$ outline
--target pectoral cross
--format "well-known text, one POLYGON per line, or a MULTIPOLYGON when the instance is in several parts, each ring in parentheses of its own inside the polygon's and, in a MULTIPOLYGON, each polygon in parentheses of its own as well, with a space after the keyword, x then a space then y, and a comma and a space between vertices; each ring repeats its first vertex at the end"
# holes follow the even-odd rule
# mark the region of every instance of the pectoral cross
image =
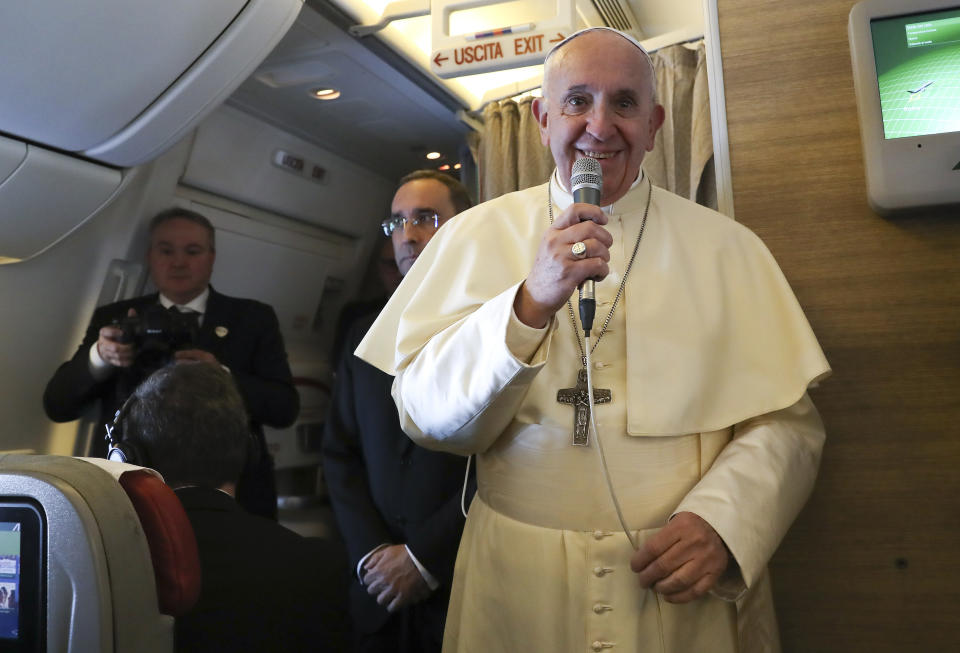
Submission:
MULTIPOLYGON (((574 432, 572 445, 577 446, 588 446, 590 413, 590 404, 587 386, 587 373, 586 369, 579 369, 577 383, 574 388, 560 389, 557 393, 557 402, 574 406, 574 432)), ((611 390, 594 388, 594 404, 600 404, 609 403, 612 399, 611 390)))

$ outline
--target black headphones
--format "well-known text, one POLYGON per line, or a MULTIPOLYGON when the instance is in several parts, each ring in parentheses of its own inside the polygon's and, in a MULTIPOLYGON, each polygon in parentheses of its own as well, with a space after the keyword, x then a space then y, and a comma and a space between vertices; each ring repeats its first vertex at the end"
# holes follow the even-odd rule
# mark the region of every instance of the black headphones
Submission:
MULTIPOLYGON (((113 422, 105 425, 106 433, 105 438, 108 442, 107 460, 152 468, 146 452, 135 440, 125 437, 123 423, 128 415, 132 405, 137 399, 136 393, 132 393, 116 412, 113 422)), ((257 436, 252 429, 248 429, 246 460, 245 465, 255 464, 260 461, 263 452, 257 436)))
POLYGON ((107 456, 108 460, 147 467, 151 467, 145 451, 133 440, 125 438, 123 432, 123 422, 129 413, 132 403, 138 398, 133 392, 116 412, 113 422, 106 425, 106 439, 109 443, 107 456))

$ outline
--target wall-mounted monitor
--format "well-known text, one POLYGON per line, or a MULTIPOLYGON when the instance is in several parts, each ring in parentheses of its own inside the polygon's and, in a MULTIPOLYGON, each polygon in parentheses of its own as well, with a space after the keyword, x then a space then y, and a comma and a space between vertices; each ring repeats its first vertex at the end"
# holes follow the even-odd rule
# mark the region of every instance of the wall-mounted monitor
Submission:
POLYGON ((866 172, 868 201, 877 212, 887 214, 911 209, 960 203, 960 0, 861 0, 849 13, 848 32, 866 172))

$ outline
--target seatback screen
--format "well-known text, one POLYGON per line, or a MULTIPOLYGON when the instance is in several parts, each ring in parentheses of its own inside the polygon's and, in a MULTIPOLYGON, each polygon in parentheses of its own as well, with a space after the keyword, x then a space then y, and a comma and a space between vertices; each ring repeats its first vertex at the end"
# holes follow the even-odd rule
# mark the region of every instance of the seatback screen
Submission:
POLYGON ((870 24, 879 89, 884 135, 885 139, 892 139, 960 131, 960 84, 957 80, 960 69, 960 8, 871 20, 870 24))
POLYGON ((45 651, 45 538, 45 517, 41 507, 28 497, 20 499, 3 497, 0 501, 0 653, 19 653, 45 651))
POLYGON ((0 522, 0 639, 15 640, 19 638, 19 621, 18 598, 20 594, 21 524, 17 522, 0 522))

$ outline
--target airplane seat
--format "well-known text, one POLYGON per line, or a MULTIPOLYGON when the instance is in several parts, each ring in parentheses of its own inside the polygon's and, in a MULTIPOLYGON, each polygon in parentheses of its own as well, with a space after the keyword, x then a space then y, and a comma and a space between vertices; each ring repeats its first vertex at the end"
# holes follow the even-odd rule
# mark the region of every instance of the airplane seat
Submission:
POLYGON ((186 613, 194 606, 199 597, 201 585, 201 575, 198 548, 192 527, 182 505, 173 490, 155 475, 144 469, 127 470, 119 477, 119 483, 126 493, 138 515, 148 542, 155 577, 159 610, 163 614, 176 617, 186 613))
POLYGON ((168 652, 173 650, 173 617, 191 608, 200 594, 200 569, 195 537, 177 495, 150 470, 104 460, 42 455, 0 455, 0 585, 16 586, 19 601, 13 610, 0 608, 0 641, 7 651, 168 652))

